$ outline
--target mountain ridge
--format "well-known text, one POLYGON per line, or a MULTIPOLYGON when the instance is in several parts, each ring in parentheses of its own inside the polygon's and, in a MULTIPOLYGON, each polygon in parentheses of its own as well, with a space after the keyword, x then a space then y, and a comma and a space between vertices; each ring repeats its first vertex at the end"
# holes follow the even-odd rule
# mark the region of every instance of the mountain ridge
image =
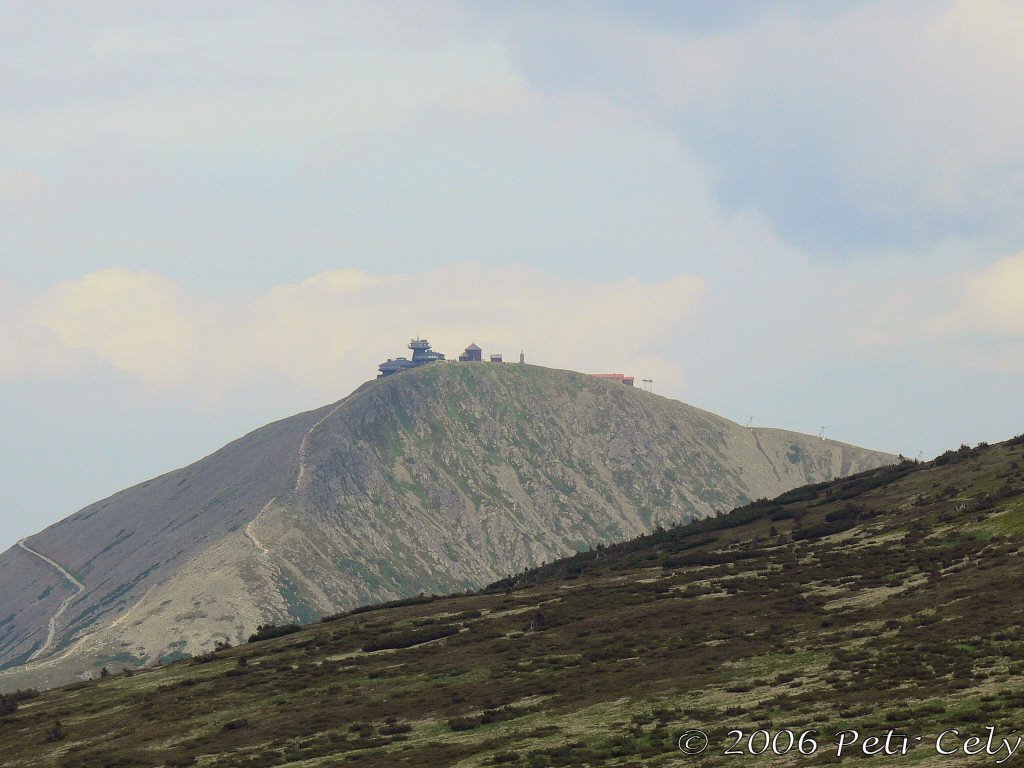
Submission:
POLYGON ((746 429, 692 406, 574 372, 519 365, 438 364, 365 384, 340 401, 262 426, 195 463, 119 492, 30 537, 26 544, 65 568, 87 588, 74 597, 71 583, 40 562, 20 573, 23 552, 0 554, 0 664, 16 668, 30 658, 46 680, 82 672, 112 660, 140 664, 205 651, 215 642, 236 642, 267 621, 304 621, 364 602, 413 594, 468 589, 569 552, 728 508, 741 501, 893 460, 892 456, 780 430, 746 429), (48 622, 71 596, 52 643, 46 642, 48 622))

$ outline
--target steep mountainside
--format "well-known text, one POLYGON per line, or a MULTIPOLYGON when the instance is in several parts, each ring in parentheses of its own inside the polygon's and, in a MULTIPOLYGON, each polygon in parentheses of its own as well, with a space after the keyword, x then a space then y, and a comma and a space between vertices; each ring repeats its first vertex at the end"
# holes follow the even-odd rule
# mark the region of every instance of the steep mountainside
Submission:
POLYGON ((23 692, 0 711, 0 768, 189 765, 247 768, 282 766, 510 766, 514 768, 645 766, 828 765, 875 750, 868 763, 881 766, 1015 765, 1021 760, 1024 707, 1024 611, 1013 589, 1024 577, 1024 436, 1002 445, 951 452, 928 464, 907 462, 750 504, 728 514, 573 556, 492 585, 476 594, 412 600, 354 611, 282 636, 264 629, 264 639, 129 676, 118 673, 33 697, 23 692), (701 755, 682 755, 678 743, 687 732, 690 747, 707 746, 701 755), (888 753, 879 753, 889 731, 908 736, 892 738, 888 753), (845 732, 842 756, 835 737, 845 732))
POLYGON ((216 640, 238 641, 263 622, 301 621, 366 602, 419 593, 468 589, 596 543, 622 539, 792 488, 891 462, 889 455, 779 430, 749 429, 675 401, 577 373, 520 365, 440 364, 366 384, 343 401, 263 427, 197 463, 100 501, 0 555, 0 663, 9 668, 0 679, 46 684, 109 663, 140 663, 208 650, 216 640))

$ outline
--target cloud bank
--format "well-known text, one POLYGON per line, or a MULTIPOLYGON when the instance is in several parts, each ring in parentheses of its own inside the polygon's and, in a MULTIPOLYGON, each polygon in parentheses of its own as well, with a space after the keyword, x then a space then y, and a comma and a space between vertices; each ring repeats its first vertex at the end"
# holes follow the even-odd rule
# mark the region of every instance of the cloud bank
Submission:
POLYGON ((471 341, 514 360, 523 349, 531 362, 590 371, 597 365, 654 376, 678 386, 683 372, 678 362, 666 357, 660 340, 678 333, 699 303, 706 286, 700 278, 683 273, 651 285, 637 281, 593 282, 563 279, 525 268, 492 269, 464 263, 409 274, 373 275, 354 268, 325 272, 298 283, 281 285, 253 298, 202 295, 193 288, 154 273, 117 268, 99 271, 52 288, 0 322, 0 351, 6 376, 71 376, 89 366, 105 366, 157 390, 182 389, 209 397, 220 397, 261 378, 283 380, 321 394, 337 392, 374 376, 376 364, 386 357, 409 353, 403 347, 413 333, 427 336, 436 348, 454 357, 471 341))

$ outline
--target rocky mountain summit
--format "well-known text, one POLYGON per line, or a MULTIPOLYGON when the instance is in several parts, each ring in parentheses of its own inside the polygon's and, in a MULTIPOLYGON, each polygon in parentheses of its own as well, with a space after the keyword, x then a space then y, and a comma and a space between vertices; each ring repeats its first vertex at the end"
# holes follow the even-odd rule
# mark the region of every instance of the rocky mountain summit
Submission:
POLYGON ((362 604, 426 592, 439 594, 469 589, 597 544, 627 539, 661 526, 704 517, 756 499, 893 462, 892 455, 776 429, 750 429, 676 401, 583 374, 528 365, 438 363, 367 383, 339 402, 264 426, 200 461, 94 503, 0 555, 0 687, 53 685, 106 666, 136 665, 208 651, 216 641, 238 643, 263 623, 303 622, 362 604))

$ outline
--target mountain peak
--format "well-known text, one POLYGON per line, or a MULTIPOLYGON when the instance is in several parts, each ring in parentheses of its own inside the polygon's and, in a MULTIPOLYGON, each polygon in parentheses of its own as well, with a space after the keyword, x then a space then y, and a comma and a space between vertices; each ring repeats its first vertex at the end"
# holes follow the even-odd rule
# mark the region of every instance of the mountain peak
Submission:
POLYGON ((262 623, 302 621, 374 601, 468 589, 590 546, 630 538, 659 526, 705 517, 757 498, 891 462, 893 456, 781 430, 750 429, 676 401, 586 374, 521 364, 465 364, 436 362, 365 383, 344 400, 264 426, 200 461, 98 501, 0 556, 0 618, 0 663, 11 669, 5 675, 34 684, 60 681, 114 659, 139 664, 206 651, 217 641, 237 643, 262 623))

